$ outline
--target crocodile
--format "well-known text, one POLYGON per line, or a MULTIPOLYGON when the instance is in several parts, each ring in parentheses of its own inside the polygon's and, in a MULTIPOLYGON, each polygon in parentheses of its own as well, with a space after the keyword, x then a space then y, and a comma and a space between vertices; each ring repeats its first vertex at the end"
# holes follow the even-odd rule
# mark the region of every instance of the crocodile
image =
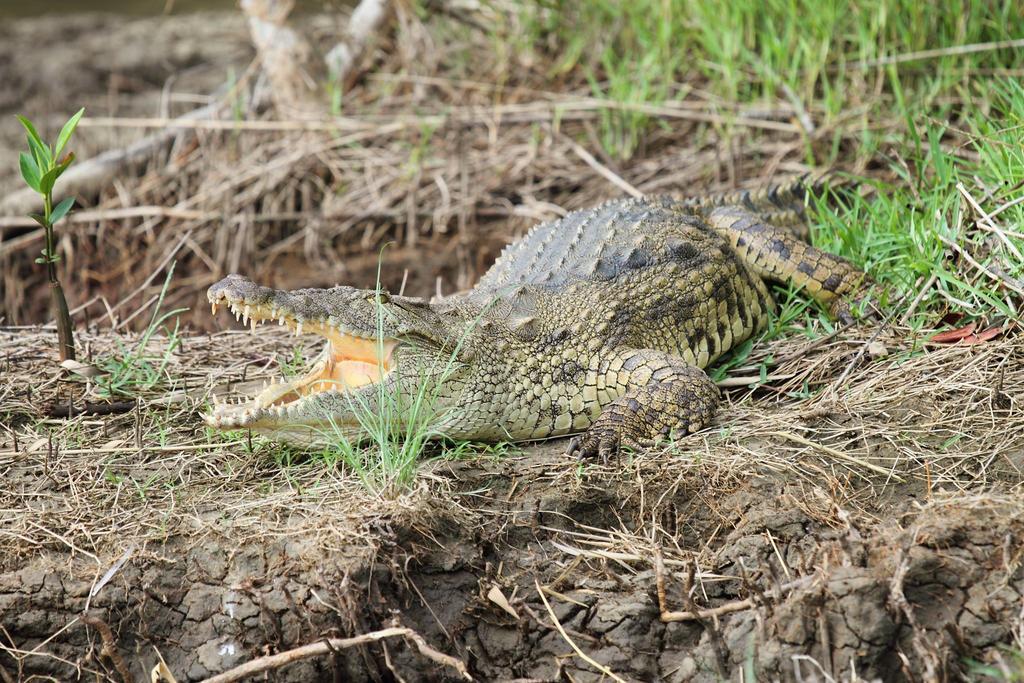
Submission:
POLYGON ((275 321, 299 333, 313 333, 328 339, 323 352, 308 373, 296 380, 272 384, 250 399, 215 406, 204 419, 217 429, 251 429, 287 441, 316 445, 358 435, 366 415, 429 398, 437 418, 436 433, 455 440, 520 441, 574 434, 568 452, 606 458, 624 446, 637 448, 702 429, 714 418, 720 392, 704 370, 732 348, 764 329, 775 305, 767 283, 792 283, 802 289, 844 323, 853 322, 852 305, 865 297, 871 279, 851 262, 810 245, 799 237, 806 232, 805 198, 824 187, 801 180, 764 189, 681 200, 663 197, 618 199, 538 225, 507 247, 472 290, 438 301, 345 286, 287 291, 263 287, 239 275, 230 275, 207 290, 213 308, 225 305, 245 324, 275 321))

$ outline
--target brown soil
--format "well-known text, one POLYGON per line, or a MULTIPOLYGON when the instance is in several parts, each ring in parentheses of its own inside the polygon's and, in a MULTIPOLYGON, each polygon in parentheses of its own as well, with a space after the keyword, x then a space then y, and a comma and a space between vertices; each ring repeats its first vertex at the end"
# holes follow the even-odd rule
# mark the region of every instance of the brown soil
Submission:
MULTIPOLYGON (((225 82, 229 68, 239 72, 253 56, 240 13, 217 13, 143 18, 104 14, 75 14, 0 21, 0 152, 0 198, 23 185, 18 168, 18 153, 25 150, 24 132, 14 115, 23 114, 34 120, 45 138, 52 138, 69 115, 84 105, 89 116, 159 117, 180 114, 194 108, 225 82)), ((81 160, 102 151, 127 144, 146 132, 139 129, 82 128, 75 135, 75 152, 81 160)))
MULTIPOLYGON (((25 654, 7 653, 2 663, 11 675, 48 674, 62 680, 111 672, 98 655, 97 633, 75 620, 86 609, 112 626, 121 653, 140 679, 157 662, 157 649, 180 681, 199 680, 256 656, 312 642, 325 635, 365 632, 394 622, 414 628, 429 641, 461 657, 478 679, 599 680, 597 670, 577 659, 540 601, 539 584, 566 634, 593 659, 627 680, 713 681, 751 671, 761 679, 818 679, 825 673, 841 679, 960 679, 968 660, 990 658, 1019 631, 1024 582, 1020 551, 1024 536, 1024 509, 1018 500, 940 495, 920 502, 908 495, 883 511, 885 524, 845 520, 837 501, 812 486, 762 478, 708 490, 697 481, 661 495, 656 484, 672 462, 646 463, 646 477, 631 483, 612 473, 613 487, 591 479, 573 487, 564 471, 573 465, 553 455, 557 445, 525 456, 442 468, 454 503, 473 499, 474 513, 439 517, 427 527, 400 523, 382 531, 376 552, 347 555, 327 551, 301 537, 239 542, 228 525, 199 542, 179 536, 144 546, 91 601, 88 594, 98 579, 96 568, 61 551, 49 551, 0 577, 0 600, 7 643, 25 654), (659 620, 652 546, 620 560, 610 528, 618 534, 644 536, 653 529, 652 519, 678 530, 673 540, 686 556, 700 548, 701 570, 711 576, 695 581, 694 604, 711 607, 751 601, 754 605, 716 619, 665 624, 659 620), (509 600, 516 617, 485 598, 494 586, 509 600), (638 482, 659 504, 643 510, 638 482)), ((302 662, 276 671, 273 680, 304 681, 342 675, 344 680, 442 680, 447 674, 403 645, 392 643, 302 662)), ((682 594, 688 569, 670 566, 667 596, 670 609, 687 610, 682 594)))

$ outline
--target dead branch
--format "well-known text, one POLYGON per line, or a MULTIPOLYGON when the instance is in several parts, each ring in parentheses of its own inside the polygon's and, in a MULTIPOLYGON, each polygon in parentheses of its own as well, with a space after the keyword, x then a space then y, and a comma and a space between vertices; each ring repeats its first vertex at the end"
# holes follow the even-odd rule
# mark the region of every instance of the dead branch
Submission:
POLYGON ((312 49, 309 43, 294 30, 284 23, 294 4, 293 0, 241 0, 240 6, 247 18, 253 43, 259 55, 264 72, 269 80, 271 97, 279 114, 304 118, 320 116, 323 108, 316 102, 316 79, 312 72, 312 49))
POLYGON ((695 619, 702 628, 709 634, 712 647, 715 654, 715 661, 717 673, 722 680, 729 680, 728 650, 718 626, 717 620, 713 618, 709 622, 700 616, 701 611, 698 607, 692 593, 696 569, 696 560, 691 559, 686 569, 683 597, 690 606, 690 613, 695 615, 695 619))
POLYGON ((329 51, 324 58, 332 78, 348 86, 354 76, 354 65, 365 49, 371 36, 380 28, 388 14, 388 0, 362 0, 351 15, 344 39, 329 51))
MULTIPOLYGON (((756 602, 751 598, 731 602, 714 608, 696 609, 689 611, 669 611, 667 603, 665 577, 665 564, 659 548, 654 548, 654 563, 656 586, 661 621, 666 623, 684 621, 699 621, 749 609, 756 607, 756 602)), ((797 588, 805 586, 813 580, 814 576, 807 576, 781 585, 778 590, 779 598, 784 593, 797 588)))
POLYGON ((431 648, 421 636, 411 629, 402 627, 392 627, 348 638, 329 638, 273 655, 257 658, 227 671, 205 679, 204 683, 232 683, 256 674, 272 670, 303 659, 331 654, 336 651, 395 637, 403 637, 411 639, 416 645, 420 653, 435 662, 456 669, 464 680, 473 681, 462 661, 431 648))
POLYGON ((461 660, 436 650, 430 647, 422 636, 414 631, 410 630, 406 637, 412 640, 420 653, 433 661, 457 669, 464 680, 471 681, 474 680, 466 668, 465 663, 461 660))
POLYGON ((47 417, 64 418, 82 415, 111 415, 129 412, 136 407, 137 403, 133 400, 108 403, 92 403, 88 402, 78 405, 71 403, 60 403, 52 405, 46 412, 47 417))
POLYGON ((253 43, 260 57, 264 72, 270 83, 271 97, 280 116, 304 119, 322 118, 326 113, 323 103, 317 99, 318 81, 322 79, 325 67, 331 80, 346 88, 354 81, 356 63, 364 51, 371 37, 383 23, 388 14, 388 0, 362 0, 353 12, 342 40, 325 55, 323 64, 313 60, 313 47, 300 34, 286 24, 287 17, 294 5, 294 0, 241 0, 241 8, 247 18, 253 43))

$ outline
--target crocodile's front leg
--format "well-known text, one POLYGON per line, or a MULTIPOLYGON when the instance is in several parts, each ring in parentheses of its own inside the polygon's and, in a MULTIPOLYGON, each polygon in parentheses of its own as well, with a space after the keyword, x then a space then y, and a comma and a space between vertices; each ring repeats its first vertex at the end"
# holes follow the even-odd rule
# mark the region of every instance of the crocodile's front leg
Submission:
POLYGON ((570 442, 568 452, 585 458, 599 456, 605 461, 622 446, 637 447, 647 446, 674 433, 683 434, 697 431, 708 424, 715 413, 719 399, 718 389, 704 371, 688 364, 680 357, 651 349, 630 349, 621 354, 622 363, 615 375, 619 384, 625 386, 625 392, 608 404, 587 431, 570 442))

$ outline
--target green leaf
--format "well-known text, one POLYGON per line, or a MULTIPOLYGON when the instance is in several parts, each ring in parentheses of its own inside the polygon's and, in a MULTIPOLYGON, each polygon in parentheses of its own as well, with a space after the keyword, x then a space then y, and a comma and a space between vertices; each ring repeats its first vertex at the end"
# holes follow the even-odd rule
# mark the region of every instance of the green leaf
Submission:
POLYGON ((41 172, 49 169, 52 164, 52 157, 47 146, 29 136, 28 139, 28 144, 34 159, 41 172))
POLYGON ((63 160, 58 163, 56 167, 58 171, 58 176, 62 174, 67 168, 75 159, 74 153, 68 153, 63 160))
POLYGON ((53 210, 50 217, 50 221, 51 225, 55 224, 65 216, 73 205, 74 201, 74 197, 68 197, 60 202, 53 210))
POLYGON ((43 147, 44 145, 42 139, 38 133, 30 120, 23 116, 19 115, 17 117, 27 132, 30 140, 34 140, 43 147))
POLYGON ((26 183, 36 192, 40 192, 40 183, 39 170, 34 160, 22 151, 19 156, 20 165, 22 176, 26 183))
POLYGON ((39 191, 43 194, 50 194, 57 178, 63 170, 60 166, 49 170, 39 179, 39 191))
POLYGON ((48 227, 48 223, 46 221, 45 216, 41 214, 33 213, 28 216, 34 220, 44 228, 48 227))
POLYGON ((84 112, 84 107, 78 110, 64 125, 58 136, 54 153, 54 156, 59 158, 62 151, 78 124, 84 112))
POLYGON ((37 264, 45 264, 46 260, 42 257, 37 257, 34 262, 37 264))

